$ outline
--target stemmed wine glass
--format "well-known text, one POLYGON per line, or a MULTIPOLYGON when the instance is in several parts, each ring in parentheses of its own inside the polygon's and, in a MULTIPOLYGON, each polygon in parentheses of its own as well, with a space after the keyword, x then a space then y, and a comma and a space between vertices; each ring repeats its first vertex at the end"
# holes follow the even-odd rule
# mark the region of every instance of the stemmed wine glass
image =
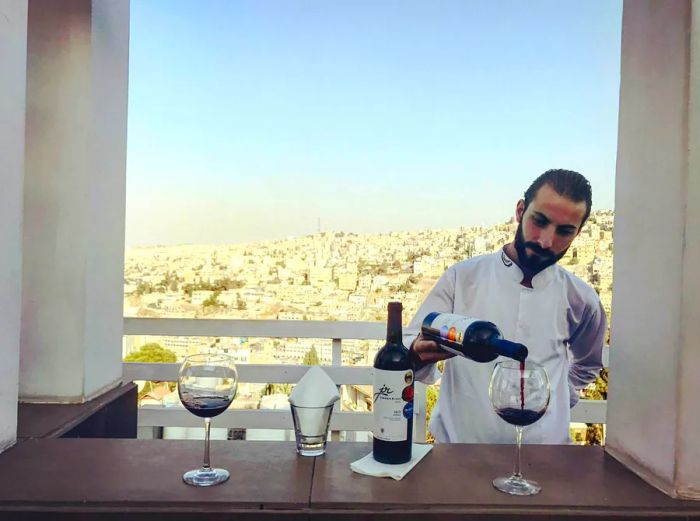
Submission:
POLYGON ((496 413, 505 421, 515 426, 516 430, 516 462, 513 474, 509 477, 497 477, 493 482, 494 487, 503 492, 515 495, 535 495, 542 489, 536 482, 527 480, 522 475, 520 469, 520 454, 523 427, 533 424, 543 416, 548 406, 550 398, 550 389, 548 377, 544 367, 534 362, 526 361, 521 362, 510 360, 497 363, 493 371, 489 387, 489 396, 496 413))
POLYGON ((183 476, 184 483, 195 486, 210 486, 225 482, 229 477, 228 470, 210 467, 210 428, 211 418, 220 414, 226 410, 232 402, 236 393, 238 381, 237 371, 231 357, 223 354, 197 354, 186 357, 180 368, 178 378, 178 389, 179 397, 184 407, 197 416, 204 418, 205 422, 205 442, 204 461, 201 468, 186 472, 183 476))

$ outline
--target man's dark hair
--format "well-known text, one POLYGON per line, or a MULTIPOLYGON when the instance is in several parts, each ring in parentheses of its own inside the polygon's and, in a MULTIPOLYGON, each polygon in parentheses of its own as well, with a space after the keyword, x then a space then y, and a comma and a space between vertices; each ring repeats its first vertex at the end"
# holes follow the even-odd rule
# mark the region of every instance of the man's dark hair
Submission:
POLYGON ((586 211, 580 226, 581 228, 590 215, 592 204, 592 190, 589 181, 581 174, 574 171, 562 169, 550 169, 536 178, 524 194, 525 210, 529 206, 530 202, 534 199, 539 189, 544 185, 548 185, 558 194, 575 202, 585 201, 586 205, 586 211))

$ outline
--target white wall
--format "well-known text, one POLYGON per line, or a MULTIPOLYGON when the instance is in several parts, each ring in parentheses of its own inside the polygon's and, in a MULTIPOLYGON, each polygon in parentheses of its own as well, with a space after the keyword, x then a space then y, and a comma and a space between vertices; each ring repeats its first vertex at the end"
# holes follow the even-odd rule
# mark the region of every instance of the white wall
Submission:
MULTIPOLYGON (((694 156, 690 165, 688 133, 689 92, 697 93, 700 86, 696 78, 689 87, 689 39, 691 3, 685 0, 658 2, 651 0, 627 0, 624 5, 622 41, 622 72, 616 181, 615 253, 608 411, 607 450, 653 484, 670 494, 678 495, 681 484, 677 472, 684 467, 688 473, 686 483, 700 484, 700 457, 676 466, 698 450, 700 434, 697 400, 700 389, 700 350, 697 345, 700 304, 700 257, 697 246, 700 241, 698 162, 694 156)), ((695 116, 694 131, 700 129, 695 116)))
POLYGON ((85 277, 90 289, 86 293, 86 357, 85 394, 90 395, 100 390, 105 384, 122 377, 124 252, 126 184, 127 111, 128 101, 129 2, 124 0, 94 0, 92 9, 91 74, 92 85, 91 110, 93 121, 91 140, 91 175, 99 178, 90 184, 88 229, 91 245, 88 251, 85 277))
POLYGON ((682 413, 678 425, 678 434, 676 486, 681 497, 700 498, 700 294, 700 24, 697 19, 700 7, 696 2, 693 6, 693 23, 691 32, 688 125, 688 154, 687 181, 685 185, 685 225, 683 275, 683 297, 681 303, 681 339, 682 353, 680 361, 679 409, 682 413))
POLYGON ((122 310, 124 231, 129 4, 127 0, 29 0, 27 103, 22 326, 20 376, 20 399, 25 401, 78 402, 114 385, 121 379, 122 310))
POLYGON ((2 182, 0 193, 0 280, 0 352, 2 359, 0 366, 0 451, 13 444, 16 438, 21 295, 22 194, 24 161, 25 88, 27 14, 27 2, 20 0, 0 0, 0 101, 0 174, 2 182))

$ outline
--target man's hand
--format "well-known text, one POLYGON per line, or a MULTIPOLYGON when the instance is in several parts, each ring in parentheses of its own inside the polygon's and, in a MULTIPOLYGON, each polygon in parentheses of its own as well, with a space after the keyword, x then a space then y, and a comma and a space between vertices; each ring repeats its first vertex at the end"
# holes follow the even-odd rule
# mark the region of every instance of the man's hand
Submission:
POLYGON ((420 333, 411 346, 411 351, 414 353, 415 361, 422 365, 436 362, 454 357, 455 355, 440 348, 436 341, 424 339, 420 333))

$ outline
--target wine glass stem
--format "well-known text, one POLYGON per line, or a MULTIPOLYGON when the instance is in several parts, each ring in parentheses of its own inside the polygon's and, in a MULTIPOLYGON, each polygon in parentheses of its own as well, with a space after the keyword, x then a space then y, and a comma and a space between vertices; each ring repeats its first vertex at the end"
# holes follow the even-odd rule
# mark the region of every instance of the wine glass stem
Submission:
POLYGON ((210 469, 210 426, 211 418, 205 418, 205 445, 204 456, 203 469, 210 469))
POLYGON ((521 470, 521 455, 520 457, 521 452, 522 432, 523 429, 522 426, 516 426, 516 461, 514 471, 514 476, 520 478, 522 477, 521 470))

